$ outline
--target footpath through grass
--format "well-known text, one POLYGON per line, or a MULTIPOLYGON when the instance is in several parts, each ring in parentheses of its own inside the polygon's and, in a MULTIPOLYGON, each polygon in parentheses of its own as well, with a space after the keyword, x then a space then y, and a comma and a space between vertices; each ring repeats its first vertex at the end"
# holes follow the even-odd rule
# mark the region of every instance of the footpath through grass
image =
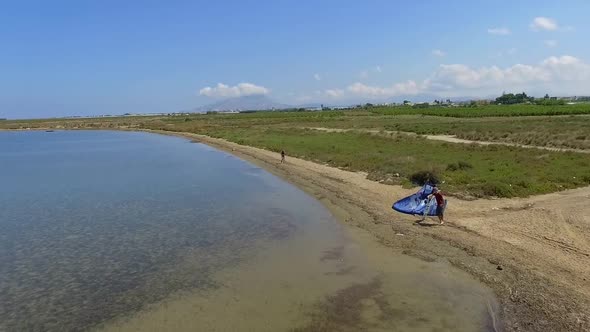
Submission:
POLYGON ((459 138, 478 141, 490 141, 559 148, 590 149, 590 116, 560 116, 481 118, 446 118, 427 116, 388 116, 360 119, 356 121, 334 121, 323 125, 327 127, 338 128, 373 129, 381 130, 411 132, 424 135, 454 135, 459 138))
POLYGON ((530 145, 561 148, 590 149, 590 115, 506 117, 457 118, 416 115, 383 115, 360 111, 350 112, 295 112, 291 115, 273 114, 266 117, 260 114, 218 115, 161 118, 153 121, 150 126, 168 127, 191 132, 220 128, 258 128, 262 129, 273 128, 281 129, 294 128, 313 128, 317 127, 398 131, 437 135, 454 135, 460 138, 471 140, 503 142, 530 145))
POLYGON ((367 171, 371 179, 393 184, 409 184, 411 178, 421 171, 433 172, 444 182, 443 186, 447 192, 478 197, 511 197, 545 193, 583 186, 590 184, 590 156, 573 153, 538 152, 534 150, 500 146, 485 146, 450 144, 399 135, 388 137, 356 133, 327 133, 310 130, 248 129, 236 129, 232 130, 217 130, 205 133, 211 136, 224 138, 237 143, 278 151, 285 149, 289 155, 355 171, 367 171))

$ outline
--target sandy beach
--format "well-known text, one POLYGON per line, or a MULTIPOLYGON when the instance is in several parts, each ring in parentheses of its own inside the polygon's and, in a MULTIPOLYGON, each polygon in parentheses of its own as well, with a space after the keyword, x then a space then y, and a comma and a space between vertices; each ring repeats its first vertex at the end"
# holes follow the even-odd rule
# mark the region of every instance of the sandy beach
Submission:
POLYGON ((255 164, 297 186, 319 200, 344 224, 365 230, 374 236, 374 240, 396 251, 428 261, 447 260, 453 265, 469 273, 493 289, 501 304, 500 316, 507 331, 589 331, 590 325, 590 207, 587 203, 590 198, 590 187, 521 199, 499 199, 464 201, 450 196, 446 226, 437 226, 434 219, 422 226, 412 224, 417 218, 396 213, 391 208, 392 201, 411 194, 416 190, 383 184, 366 179, 366 174, 339 169, 287 156, 286 163, 281 164, 279 155, 273 152, 196 134, 151 131, 156 133, 180 136, 223 150, 255 164))

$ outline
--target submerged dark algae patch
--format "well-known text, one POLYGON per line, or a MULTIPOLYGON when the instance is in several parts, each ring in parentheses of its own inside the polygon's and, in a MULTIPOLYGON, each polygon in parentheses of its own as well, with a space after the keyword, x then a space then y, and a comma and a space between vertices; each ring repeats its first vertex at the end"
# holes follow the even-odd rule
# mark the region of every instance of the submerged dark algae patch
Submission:
POLYGON ((390 306, 381 290, 382 283, 378 276, 368 282, 363 284, 356 284, 341 290, 335 294, 328 297, 316 306, 310 314, 311 319, 307 325, 291 330, 295 332, 351 331, 364 331, 381 326, 385 322, 401 318, 402 312, 394 309, 390 306))
POLYGON ((343 259, 344 255, 344 246, 340 246, 332 248, 331 248, 324 251, 320 259, 322 261, 338 260, 339 261, 343 259))
POLYGON ((348 275, 356 271, 356 268, 353 266, 349 266, 347 267, 342 267, 337 270, 337 271, 323 273, 326 275, 335 276, 341 276, 348 275))

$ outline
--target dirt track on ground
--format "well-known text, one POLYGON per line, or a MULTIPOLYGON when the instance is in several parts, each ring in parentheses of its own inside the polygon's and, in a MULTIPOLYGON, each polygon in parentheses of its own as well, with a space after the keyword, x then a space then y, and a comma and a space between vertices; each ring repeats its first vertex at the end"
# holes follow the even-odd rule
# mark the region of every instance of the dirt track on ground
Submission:
POLYGON ((287 163, 281 164, 278 154, 266 150, 240 145, 223 140, 192 134, 161 132, 189 138, 226 151, 260 166, 294 184, 320 200, 343 223, 366 230, 378 241, 394 250, 426 260, 447 259, 455 266, 468 272, 495 290, 502 307, 501 317, 506 331, 590 331, 590 203, 590 188, 584 188, 530 198, 466 201, 451 198, 447 225, 440 227, 417 226, 412 223, 416 218, 395 213, 391 208, 392 201, 411 194, 416 191, 367 180, 365 174, 351 172, 299 159, 287 157, 287 163))

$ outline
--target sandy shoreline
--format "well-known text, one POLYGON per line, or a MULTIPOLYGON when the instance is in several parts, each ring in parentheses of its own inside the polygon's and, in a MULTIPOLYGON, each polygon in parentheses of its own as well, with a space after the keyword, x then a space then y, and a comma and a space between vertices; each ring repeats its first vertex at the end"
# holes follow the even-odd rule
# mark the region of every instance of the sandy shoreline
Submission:
POLYGON ((396 251, 429 261, 445 259, 455 266, 469 273, 494 290, 501 304, 501 318, 506 331, 586 331, 590 329, 590 207, 586 203, 590 197, 590 187, 523 199, 511 199, 464 201, 452 198, 448 215, 449 225, 442 227, 422 227, 413 225, 414 217, 395 213, 390 206, 395 199, 411 194, 416 190, 381 184, 367 179, 365 174, 347 171, 288 156, 286 164, 281 164, 277 153, 196 134, 155 131, 150 132, 187 138, 225 151, 255 164, 293 184, 318 199, 343 223, 366 230, 379 242, 396 251))
POLYGON ((343 223, 367 231, 375 240, 395 251, 428 261, 445 260, 475 277, 494 290, 501 305, 500 316, 506 331, 590 331, 590 203, 590 187, 521 199, 508 199, 463 201, 451 197, 448 214, 448 225, 443 227, 422 227, 413 225, 414 217, 397 214, 391 208, 392 201, 411 194, 416 190, 381 184, 367 179, 365 174, 347 171, 288 156, 286 164, 281 164, 277 153, 196 134, 146 130, 148 132, 182 137, 212 146, 255 164, 295 185, 320 201, 343 223))

